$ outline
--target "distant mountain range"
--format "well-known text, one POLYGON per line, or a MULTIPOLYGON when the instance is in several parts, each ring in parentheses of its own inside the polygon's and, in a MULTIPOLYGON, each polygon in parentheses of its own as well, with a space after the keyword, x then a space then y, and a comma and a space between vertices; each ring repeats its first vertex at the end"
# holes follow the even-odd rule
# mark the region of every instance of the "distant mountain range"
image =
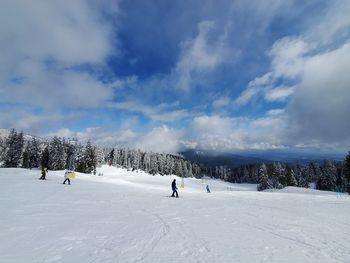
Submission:
POLYGON ((306 164, 312 162, 322 163, 326 160, 331 160, 340 161, 344 160, 346 153, 342 154, 336 153, 329 154, 323 153, 297 152, 276 150, 241 152, 239 154, 235 153, 224 153, 202 150, 187 150, 180 153, 182 155, 186 158, 194 162, 200 163, 210 167, 220 166, 235 167, 243 165, 254 164, 259 164, 264 163, 266 164, 276 162, 282 162, 306 164))

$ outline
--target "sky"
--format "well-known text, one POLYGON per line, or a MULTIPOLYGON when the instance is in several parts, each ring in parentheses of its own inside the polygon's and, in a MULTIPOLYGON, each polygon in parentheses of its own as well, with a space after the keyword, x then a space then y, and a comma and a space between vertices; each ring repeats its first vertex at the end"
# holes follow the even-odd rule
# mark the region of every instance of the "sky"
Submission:
POLYGON ((299 150, 345 152, 350 149, 350 24, 350 0, 311 0, 307 1, 289 0, 212 0, 175 1, 159 0, 114 0, 98 1, 88 0, 62 1, 44 1, 2 0, 0 12, 0 129, 14 128, 33 135, 75 137, 83 141, 89 140, 101 146, 120 146, 167 153, 174 153, 187 149, 231 152, 242 151, 283 149, 289 151, 299 150))

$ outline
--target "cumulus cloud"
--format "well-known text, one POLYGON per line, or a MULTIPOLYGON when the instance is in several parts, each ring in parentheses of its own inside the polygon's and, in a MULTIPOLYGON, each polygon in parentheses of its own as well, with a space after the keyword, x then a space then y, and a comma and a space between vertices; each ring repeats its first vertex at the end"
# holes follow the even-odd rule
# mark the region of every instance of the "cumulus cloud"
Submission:
POLYGON ((181 56, 174 69, 171 76, 174 80, 177 87, 181 90, 188 91, 192 85, 196 84, 196 79, 201 78, 203 73, 207 73, 213 70, 218 66, 228 60, 232 53, 232 52, 227 44, 227 34, 225 31, 218 36, 215 35, 216 24, 212 21, 201 21, 198 26, 198 33, 196 37, 190 40, 181 43, 182 51, 181 56), (214 33, 214 37, 210 35, 214 33), (214 40, 210 39, 214 38, 214 40))
MULTIPOLYGON (((21 129, 35 129, 35 125, 44 117, 38 114, 38 109, 54 115, 44 118, 55 120, 57 115, 66 118, 62 113, 68 109, 77 109, 101 106, 106 101, 113 97, 113 87, 101 81, 99 77, 84 69, 85 64, 94 67, 102 67, 107 56, 117 53, 114 32, 110 24, 104 18, 101 12, 116 13, 118 9, 117 5, 109 1, 102 4, 94 4, 90 1, 78 0, 67 5, 61 1, 33 1, 29 4, 16 0, 4 0, 0 12, 2 22, 0 26, 0 103, 6 103, 14 106, 19 105, 31 106, 32 108, 27 107, 27 120, 21 124, 13 127, 21 129)), ((21 119, 21 114, 16 117, 21 119)))
POLYGON ((181 150, 183 150, 183 131, 177 130, 169 127, 165 125, 154 128, 153 130, 146 134, 142 136, 135 142, 135 146, 140 149, 148 151, 153 151, 163 153, 173 153, 173 154, 177 153, 181 150))
MULTIPOLYGON (((347 71, 350 60, 349 36, 350 20, 345 14, 350 11, 350 5, 342 1, 332 1, 327 7, 325 16, 321 20, 309 25, 309 29, 299 36, 289 36, 276 41, 268 53, 271 59, 271 67, 268 73, 251 81, 247 87, 235 101, 237 105, 245 105, 262 93, 266 102, 287 102, 285 108, 277 111, 273 109, 267 112, 267 116, 283 116, 284 126, 280 133, 280 138, 284 143, 292 146, 315 147, 331 147, 339 149, 346 149, 350 144, 349 130, 350 130, 348 113, 350 109, 346 98, 350 97, 350 91, 348 84, 350 80, 347 71), (294 84, 291 86, 280 86, 280 81, 294 84)), ((262 125, 266 120, 259 120, 262 125)))
POLYGON ((279 133, 284 123, 283 118, 275 116, 253 119, 255 118, 240 118, 224 117, 216 115, 210 116, 204 115, 193 118, 192 127, 193 139, 196 143, 196 148, 203 149, 208 149, 218 151, 228 151, 252 149, 270 149, 283 148, 286 146, 281 143, 279 137, 279 133))
POLYGON ((150 132, 143 134, 134 132, 130 129, 124 129, 117 131, 109 131, 101 127, 91 127, 81 131, 77 132, 72 131, 68 128, 62 128, 49 134, 49 136, 56 136, 70 138, 76 138, 81 142, 85 143, 89 140, 96 145, 103 147, 124 147, 134 149, 140 149, 146 151, 152 151, 162 153, 170 153, 175 154, 184 149, 188 142, 183 139, 184 133, 183 131, 171 128, 165 125, 153 128, 150 132))
POLYGON ((350 44, 348 43, 334 50, 316 55, 305 59, 305 64, 302 81, 296 90, 292 101, 287 110, 291 125, 295 133, 294 136, 302 140, 314 140, 324 142, 346 142, 349 146, 350 138, 349 132, 350 128, 349 116, 350 108, 350 104, 348 100, 350 93, 349 85, 350 81, 350 76, 348 73, 348 67, 350 64, 350 44))
POLYGON ((285 37, 275 42, 271 49, 269 53, 272 59, 271 65, 272 63, 273 80, 279 77, 294 78, 299 77, 302 72, 304 64, 304 58, 305 54, 311 50, 310 44, 307 43, 302 39, 298 37, 285 37))

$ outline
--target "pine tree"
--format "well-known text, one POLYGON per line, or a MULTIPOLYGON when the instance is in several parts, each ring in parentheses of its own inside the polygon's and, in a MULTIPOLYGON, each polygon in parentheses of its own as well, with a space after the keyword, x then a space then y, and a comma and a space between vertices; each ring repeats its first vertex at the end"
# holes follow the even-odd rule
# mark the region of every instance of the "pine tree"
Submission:
POLYGON ((97 160, 96 153, 96 148, 91 145, 90 141, 88 141, 85 148, 83 160, 84 164, 84 168, 83 172, 85 173, 89 173, 93 172, 95 175, 96 173, 97 160))
POLYGON ((5 148, 5 143, 3 139, 3 138, 0 137, 0 166, 1 164, 4 159, 4 155, 6 147, 5 148))
POLYGON ((115 149, 113 148, 110 152, 108 156, 108 160, 110 166, 111 165, 114 163, 115 153, 115 149))
POLYGON ((49 168, 53 170, 61 170, 65 169, 66 165, 66 154, 63 143, 61 139, 55 136, 51 141, 49 145, 49 149, 50 153, 49 158, 49 168))
POLYGON ((33 137, 30 143, 29 150, 29 167, 31 168, 35 167, 39 167, 40 165, 40 149, 38 141, 33 137))
POLYGON ((272 187, 268 179, 268 175, 266 165, 263 163, 259 168, 259 172, 258 187, 258 191, 262 191, 266 189, 271 189, 272 187))
POLYGON ((33 168, 30 165, 30 142, 27 142, 25 149, 22 156, 22 168, 33 168))
POLYGON ((344 162, 344 175, 346 176, 344 176, 346 180, 347 188, 348 193, 350 194, 350 151, 349 151, 344 162))
POLYGON ((331 161, 327 160, 326 162, 325 160, 324 166, 322 170, 322 172, 317 182, 317 189, 322 190, 335 191, 336 183, 337 170, 333 163, 331 161))
POLYGON ((80 172, 85 173, 86 169, 86 164, 84 156, 84 149, 82 145, 80 144, 79 143, 76 147, 75 152, 75 157, 76 171, 80 172))
POLYGON ((76 168, 76 155, 75 157, 76 151, 76 144, 75 146, 74 142, 70 142, 72 143, 68 143, 66 147, 66 169, 72 171, 74 171, 76 168))
POLYGON ((295 176, 294 170, 289 167, 289 165, 287 165, 286 168, 286 185, 289 186, 297 186, 297 184, 298 184, 296 179, 295 176))
POLYGON ((24 145, 24 141, 23 134, 22 132, 18 134, 13 128, 10 133, 5 142, 5 146, 6 148, 4 156, 4 166, 7 167, 17 167, 20 163, 22 155, 24 145))
POLYGON ((51 169, 49 166, 49 164, 50 154, 49 149, 47 145, 42 153, 41 158, 41 166, 42 168, 46 168, 51 169))

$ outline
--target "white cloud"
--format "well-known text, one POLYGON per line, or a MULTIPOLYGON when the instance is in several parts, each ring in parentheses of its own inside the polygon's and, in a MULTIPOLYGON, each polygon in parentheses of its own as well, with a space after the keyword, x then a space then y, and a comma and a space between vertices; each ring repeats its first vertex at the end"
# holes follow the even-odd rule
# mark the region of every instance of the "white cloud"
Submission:
POLYGON ((101 127, 91 127, 78 132, 74 132, 67 128, 62 128, 54 132, 49 133, 48 136, 52 137, 55 136, 70 138, 77 138, 79 142, 85 143, 89 140, 93 143, 102 147, 124 147, 132 149, 137 149, 162 153, 170 153, 175 154, 184 149, 188 142, 183 139, 184 133, 183 131, 171 128, 165 125, 153 128, 150 132, 142 134, 134 132, 130 129, 124 129, 117 131, 109 131, 101 127))
POLYGON ((144 105, 140 102, 132 101, 128 101, 124 102, 120 102, 110 103, 108 105, 109 108, 120 109, 135 113, 140 113, 155 121, 167 122, 171 122, 177 120, 183 119, 189 116, 188 110, 182 109, 178 110, 170 109, 175 105, 169 104, 161 104, 156 106, 152 106, 144 105))
POLYGON ((74 108, 87 107, 96 107, 113 96, 113 91, 111 87, 103 83, 95 76, 81 69, 78 71, 73 68, 86 64, 102 66, 106 57, 112 53, 116 53, 113 30, 107 22, 102 18, 102 11, 109 12, 116 11, 116 5, 111 3, 97 4, 84 0, 77 0, 68 5, 61 1, 33 1, 29 4, 16 0, 4 0, 0 12, 2 22, 0 26, 0 82, 1 102, 29 104, 38 107, 48 107, 55 108, 59 111, 68 107, 74 108))
POLYGON ((231 102, 231 99, 228 97, 221 97, 219 98, 215 100, 214 100, 212 104, 214 108, 220 108, 228 106, 231 102))
MULTIPOLYGON (((350 19, 347 15, 350 11, 350 4, 337 0, 329 3, 324 16, 309 25, 309 29, 299 36, 291 37, 286 37, 275 42, 268 54, 271 56, 271 68, 267 75, 271 77, 267 81, 263 81, 256 86, 252 85, 254 81, 249 84, 247 88, 236 101, 243 105, 251 101, 260 94, 264 94, 265 100, 273 102, 278 101, 283 102, 290 98, 283 113, 274 110, 267 112, 268 117, 283 116, 284 127, 279 134, 281 141, 289 145, 317 145, 317 147, 331 147, 339 149, 345 149, 350 146, 349 123, 348 112, 350 112, 349 104, 346 99, 350 96, 349 85, 350 81, 347 69, 350 64, 350 46, 349 42, 350 32, 350 19), (294 83, 294 86, 280 87, 281 80, 287 83, 294 83)), ((259 120, 258 123, 263 124, 266 120, 259 120)), ((266 74, 260 78, 266 79, 266 74)))
POLYGON ((153 151, 163 153, 172 153, 174 154, 178 152, 183 149, 183 141, 182 143, 183 132, 175 129, 170 128, 164 125, 163 126, 155 128, 150 132, 140 137, 135 143, 136 148, 148 151, 153 151))
POLYGON ((221 33, 219 36, 214 36, 215 41, 209 40, 209 39, 213 38, 210 34, 215 34, 217 29, 215 23, 212 21, 201 21, 198 26, 198 35, 193 39, 186 41, 181 44, 182 48, 182 54, 173 71, 170 77, 174 80, 176 87, 181 90, 188 91, 195 84, 197 79, 206 76, 204 74, 213 70, 218 66, 226 61, 232 60, 232 52, 229 48, 226 42, 227 38, 226 32, 221 33))
POLYGON ((273 88, 265 90, 265 98, 266 100, 271 102, 274 101, 284 101, 294 93, 295 88, 294 86, 292 87, 281 87, 273 88))
POLYGON ((248 86, 240 95, 240 96, 235 99, 233 103, 237 107, 241 107, 247 104, 262 92, 265 87, 271 85, 272 79, 273 81, 273 76, 271 72, 269 72, 260 77, 258 77, 253 80, 249 82, 248 86))
POLYGON ((339 39, 345 39, 349 38, 350 34, 349 28, 350 26, 350 15, 349 17, 350 9, 350 2, 342 0, 335 0, 327 2, 329 6, 321 15, 314 19, 304 35, 311 42, 318 42, 322 45, 332 44, 339 39))
POLYGON ((343 147, 350 146, 350 124, 349 120, 350 104, 348 100, 350 97, 350 88, 349 90, 350 77, 348 70, 350 63, 350 44, 348 43, 337 49, 310 57, 305 59, 305 66, 302 80, 299 86, 296 90, 292 101, 287 110, 290 122, 296 137, 302 140, 314 140, 324 142, 343 142, 343 147))
POLYGON ((279 138, 279 133, 285 123, 282 117, 267 117, 256 119, 223 117, 215 115, 213 116, 202 115, 194 118, 192 122, 192 140, 196 142, 196 147, 200 149, 206 149, 218 151, 228 151, 252 149, 267 149, 284 148, 285 146, 281 142, 279 138))
POLYGON ((304 57, 312 48, 310 44, 306 43, 303 39, 299 38, 289 37, 285 37, 275 42, 271 49, 269 53, 272 58, 273 80, 279 77, 294 78, 299 77, 303 70, 304 62, 304 57))
POLYGON ((266 114, 268 116, 273 116, 280 115, 284 113, 285 113, 285 109, 270 109, 272 110, 268 110, 266 114))

